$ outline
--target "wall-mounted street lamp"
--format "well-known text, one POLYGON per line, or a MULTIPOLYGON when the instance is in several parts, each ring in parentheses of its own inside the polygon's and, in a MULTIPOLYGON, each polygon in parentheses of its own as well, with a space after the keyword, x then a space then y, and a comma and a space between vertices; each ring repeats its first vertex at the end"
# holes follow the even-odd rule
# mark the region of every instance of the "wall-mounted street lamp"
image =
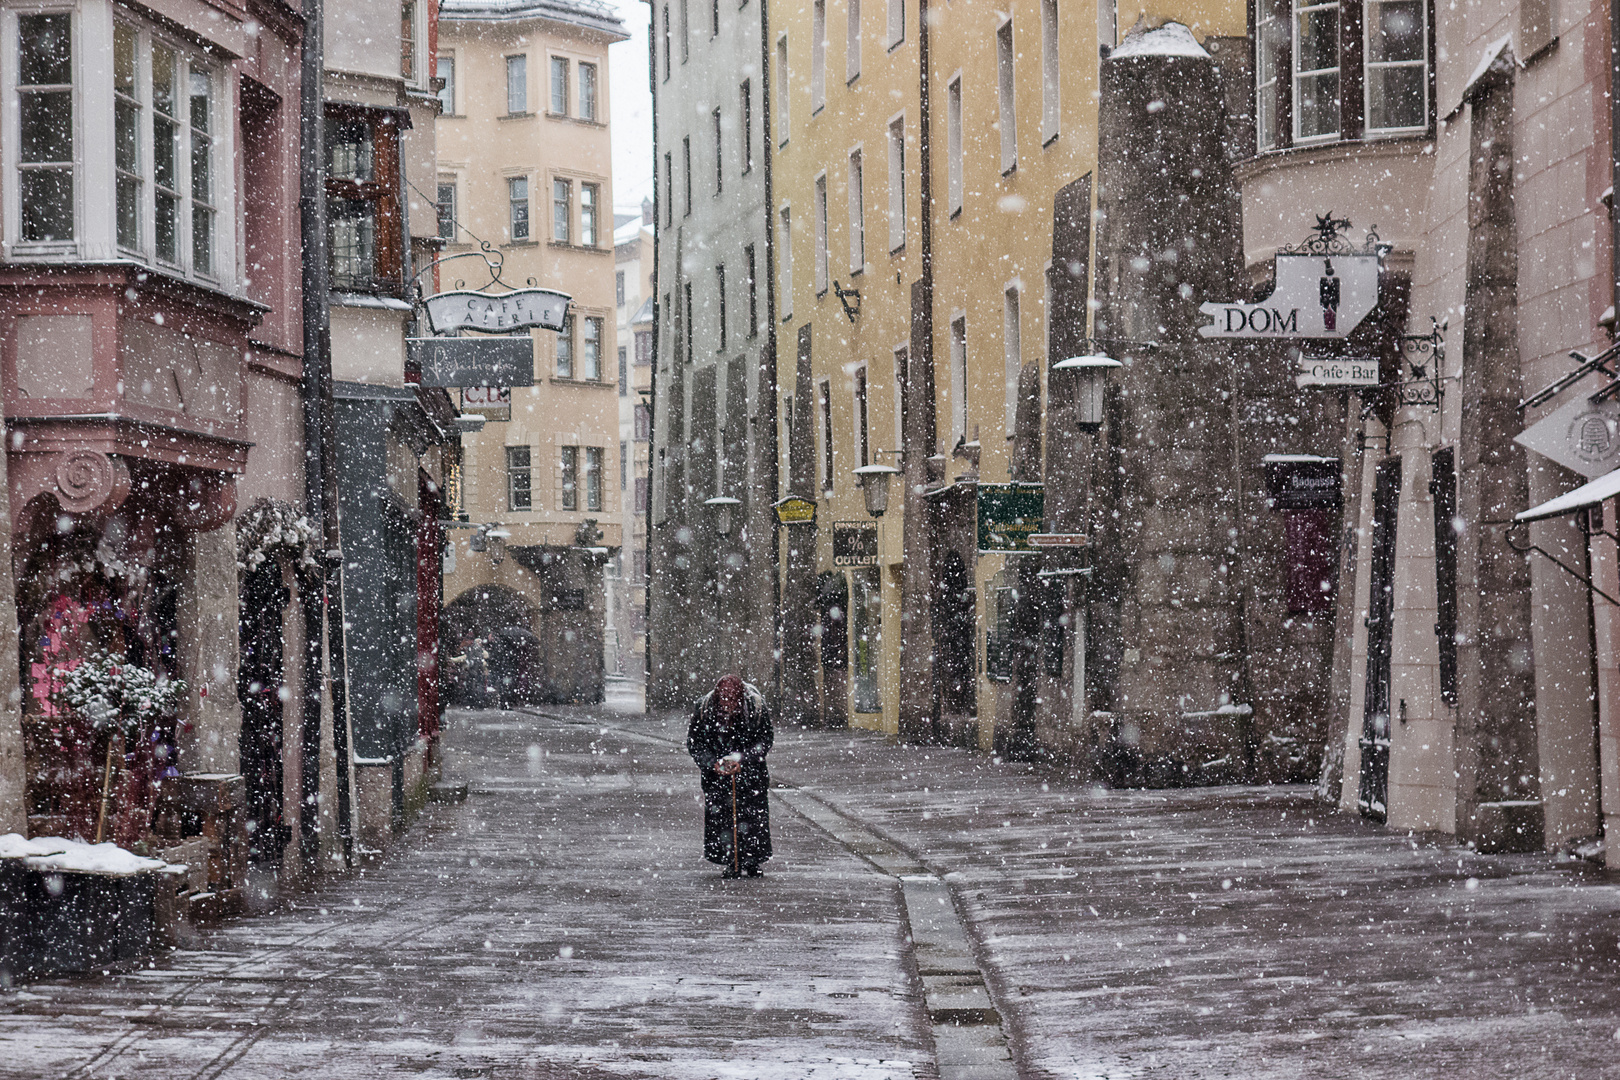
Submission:
POLYGON ((716 511, 718 532, 722 536, 730 536, 732 529, 732 509, 741 505, 741 500, 733 497, 723 496, 718 496, 705 501, 703 505, 716 511))
POLYGON ((1122 367, 1121 362, 1103 354, 1092 354, 1067 358, 1052 365, 1052 371, 1073 371, 1079 376, 1078 411, 1078 424, 1082 429, 1097 430, 1103 422, 1106 387, 1106 373, 1111 369, 1122 367))
POLYGON ((887 508, 890 478, 900 472, 896 467, 879 464, 871 464, 853 470, 863 491, 866 509, 869 515, 875 518, 882 517, 887 508))

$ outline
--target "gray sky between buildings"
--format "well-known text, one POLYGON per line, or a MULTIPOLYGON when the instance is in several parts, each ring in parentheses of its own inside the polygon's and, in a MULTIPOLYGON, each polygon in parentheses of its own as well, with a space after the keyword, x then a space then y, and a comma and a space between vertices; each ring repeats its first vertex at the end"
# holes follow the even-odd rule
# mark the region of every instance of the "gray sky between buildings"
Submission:
POLYGON ((639 209, 642 199, 653 197, 652 103, 648 77, 648 7, 644 0, 611 0, 624 22, 631 39, 613 45, 610 50, 611 108, 614 201, 616 210, 639 209))

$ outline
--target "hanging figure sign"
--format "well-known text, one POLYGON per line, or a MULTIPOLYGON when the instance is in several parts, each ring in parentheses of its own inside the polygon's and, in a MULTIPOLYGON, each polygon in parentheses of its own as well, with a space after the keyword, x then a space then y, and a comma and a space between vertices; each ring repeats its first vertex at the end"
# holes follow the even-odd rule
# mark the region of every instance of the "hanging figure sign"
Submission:
POLYGON ((1358 248, 1341 236, 1350 222, 1319 214, 1315 235, 1301 245, 1281 251, 1274 257, 1274 287, 1269 296, 1255 302, 1205 302, 1199 311, 1215 321, 1198 329, 1201 336, 1224 338, 1329 339, 1347 338, 1378 304, 1380 265, 1387 246, 1380 243, 1375 232, 1370 230, 1365 244, 1358 248))

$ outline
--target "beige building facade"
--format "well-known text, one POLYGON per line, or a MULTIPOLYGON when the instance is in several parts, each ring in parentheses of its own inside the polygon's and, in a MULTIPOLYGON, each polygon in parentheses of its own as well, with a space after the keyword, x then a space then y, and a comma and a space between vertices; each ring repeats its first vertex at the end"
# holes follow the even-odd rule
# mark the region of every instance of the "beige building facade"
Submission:
POLYGON ((442 264, 436 287, 447 289, 553 288, 572 295, 569 318, 562 333, 535 330, 533 386, 461 388, 461 411, 485 418, 483 429, 465 438, 456 491, 465 528, 457 529, 446 577, 446 631, 455 650, 469 637, 487 638, 493 687, 506 700, 599 700, 602 694, 606 608, 602 568, 623 543, 616 358, 617 350, 607 48, 626 37, 615 14, 596 3, 507 5, 456 1, 440 7, 439 70, 445 83, 439 120, 438 221, 445 256, 470 255, 442 264))

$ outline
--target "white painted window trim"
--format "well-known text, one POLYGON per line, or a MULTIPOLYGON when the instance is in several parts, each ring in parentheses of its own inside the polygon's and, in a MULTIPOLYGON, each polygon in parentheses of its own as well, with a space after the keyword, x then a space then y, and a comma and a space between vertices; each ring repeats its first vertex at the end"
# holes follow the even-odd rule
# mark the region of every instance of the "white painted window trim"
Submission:
POLYGON ((960 214, 963 207, 964 190, 963 135, 963 96, 962 73, 958 69, 947 81, 946 108, 947 117, 948 203, 948 213, 953 218, 960 214))
POLYGON ((240 227, 235 138, 239 114, 237 70, 128 10, 98 0, 77 3, 20 3, 0 9, 0 167, 4 200, 0 202, 0 260, 32 263, 133 262, 233 295, 240 295, 239 233, 240 227), (153 213, 142 213, 142 251, 134 254, 118 247, 116 231, 116 170, 114 156, 113 30, 117 20, 138 28, 142 44, 141 75, 145 97, 141 114, 142 134, 143 205, 151 196, 152 157, 149 42, 155 37, 190 63, 199 61, 209 69, 212 82, 210 123, 215 187, 212 203, 215 215, 213 273, 197 275, 191 268, 190 149, 179 154, 184 212, 177 245, 183 259, 178 266, 156 261, 153 213), (22 245, 18 157, 20 119, 17 89, 18 14, 71 12, 73 37, 74 241, 22 245))
POLYGON ((1020 278, 1013 278, 1002 286, 1003 312, 1003 338, 1005 397, 1004 433, 1009 440, 1015 434, 1019 386, 1023 359, 1023 285, 1020 278))
POLYGON ((886 142, 886 155, 888 159, 888 188, 889 248, 891 255, 905 249, 907 239, 906 174, 907 166, 905 146, 906 140, 905 112, 903 110, 889 118, 885 124, 886 142), (894 136, 898 124, 899 137, 894 136))
POLYGON ((850 150, 848 156, 848 172, 847 195, 849 219, 850 259, 850 274, 861 274, 865 267, 865 217, 864 204, 865 182, 864 144, 856 143, 850 150))

